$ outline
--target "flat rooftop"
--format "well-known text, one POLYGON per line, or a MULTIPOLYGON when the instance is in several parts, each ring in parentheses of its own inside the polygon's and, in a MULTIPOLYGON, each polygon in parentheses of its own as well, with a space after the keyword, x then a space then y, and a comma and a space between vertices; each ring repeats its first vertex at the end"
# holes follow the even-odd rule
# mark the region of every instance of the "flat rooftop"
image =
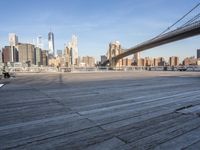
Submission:
POLYGON ((149 149, 164 149, 168 150, 175 149, 199 149, 200 145, 200 72, 107 72, 104 73, 37 73, 17 74, 16 78, 0 80, 0 84, 4 84, 0 89, 0 149, 52 149, 75 150, 118 150, 149 149))

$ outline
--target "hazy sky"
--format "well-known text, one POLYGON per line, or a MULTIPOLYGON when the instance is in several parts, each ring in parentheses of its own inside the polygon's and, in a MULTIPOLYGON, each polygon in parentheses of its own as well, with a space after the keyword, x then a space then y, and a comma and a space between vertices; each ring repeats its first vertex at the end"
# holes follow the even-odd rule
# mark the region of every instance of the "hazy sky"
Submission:
MULTIPOLYGON (((8 44, 8 33, 13 32, 17 34, 20 42, 32 42, 34 38, 40 35, 43 37, 44 42, 47 47, 47 36, 50 29, 54 32, 56 49, 64 49, 64 43, 68 43, 73 33, 78 36, 79 55, 88 55, 98 57, 106 53, 109 42, 117 40, 121 42, 123 48, 128 48, 145 41, 157 35, 181 17, 199 2, 199 0, 0 0, 0 45, 3 46, 8 44)), ((153 57, 162 56, 166 57, 174 55, 179 56, 182 58, 188 56, 196 55, 196 49, 200 47, 200 36, 199 36, 169 44, 142 52, 142 57, 149 56, 153 57)), ((200 8, 199 8, 189 17, 200 12, 200 8)))

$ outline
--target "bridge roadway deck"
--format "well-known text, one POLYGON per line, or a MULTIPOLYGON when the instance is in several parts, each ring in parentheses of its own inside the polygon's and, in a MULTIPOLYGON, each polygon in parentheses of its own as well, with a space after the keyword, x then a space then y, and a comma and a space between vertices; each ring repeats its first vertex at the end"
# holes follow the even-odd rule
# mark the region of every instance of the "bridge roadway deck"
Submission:
POLYGON ((0 80, 0 83, 6 84, 0 89, 0 149, 53 149, 76 150, 122 150, 145 149, 187 149, 185 150, 199 149, 200 145, 200 73, 176 72, 118 72, 116 73, 69 73, 61 74, 57 73, 51 74, 19 74, 15 79, 5 80, 0 80))

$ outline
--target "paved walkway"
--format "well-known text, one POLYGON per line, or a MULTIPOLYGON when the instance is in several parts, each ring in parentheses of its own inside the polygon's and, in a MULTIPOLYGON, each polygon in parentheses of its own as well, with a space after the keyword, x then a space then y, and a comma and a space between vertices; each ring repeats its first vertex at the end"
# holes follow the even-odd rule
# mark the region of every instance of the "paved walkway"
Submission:
POLYGON ((61 74, 57 73, 51 74, 23 74, 17 75, 15 79, 5 80, 0 80, 0 84, 6 84, 0 88, 0 149, 52 149, 75 150, 122 150, 145 149, 199 149, 200 143, 200 73, 172 72, 131 72, 119 73, 69 73, 61 74))

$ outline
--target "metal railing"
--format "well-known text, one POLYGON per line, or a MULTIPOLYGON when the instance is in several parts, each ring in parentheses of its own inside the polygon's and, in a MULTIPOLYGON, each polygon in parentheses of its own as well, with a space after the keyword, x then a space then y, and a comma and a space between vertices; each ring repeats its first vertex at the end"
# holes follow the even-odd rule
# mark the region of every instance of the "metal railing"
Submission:
MULTIPOLYGON (((72 67, 74 68, 66 67, 62 67, 58 68, 52 67, 9 67, 9 72, 13 74, 20 73, 50 73, 69 72, 73 72, 71 73, 80 72, 114 72, 121 71, 125 72, 132 71, 199 71, 200 73, 200 66, 194 65, 192 66, 173 66, 175 67, 167 66, 150 66, 146 67, 144 66, 140 66, 118 67, 113 68, 109 67, 72 67)), ((0 75, 2 75, 2 68, 0 68, 0 75)))

